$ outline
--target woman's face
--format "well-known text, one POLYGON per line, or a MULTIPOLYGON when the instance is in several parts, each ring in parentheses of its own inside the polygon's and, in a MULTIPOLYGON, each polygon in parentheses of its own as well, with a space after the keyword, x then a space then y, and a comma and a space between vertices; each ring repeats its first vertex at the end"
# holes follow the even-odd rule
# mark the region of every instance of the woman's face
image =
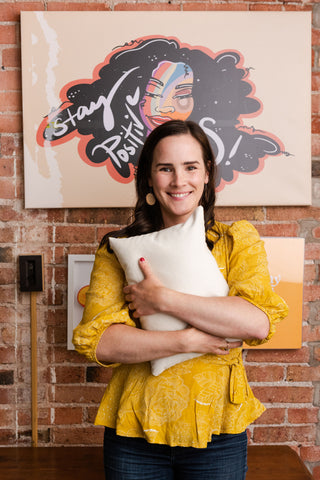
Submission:
POLYGON ((186 221, 198 206, 202 196, 205 184, 208 184, 208 175, 203 158, 201 146, 197 140, 189 134, 175 135, 166 137, 159 141, 154 151, 149 184, 153 189, 154 194, 159 203, 165 227, 169 227, 186 221))
POLYGON ((185 120, 189 117, 193 109, 194 101, 192 96, 193 78, 193 72, 189 66, 181 62, 175 63, 164 61, 159 64, 156 69, 152 71, 152 76, 148 83, 144 97, 140 104, 140 111, 144 122, 150 130, 168 121, 176 119, 185 120))

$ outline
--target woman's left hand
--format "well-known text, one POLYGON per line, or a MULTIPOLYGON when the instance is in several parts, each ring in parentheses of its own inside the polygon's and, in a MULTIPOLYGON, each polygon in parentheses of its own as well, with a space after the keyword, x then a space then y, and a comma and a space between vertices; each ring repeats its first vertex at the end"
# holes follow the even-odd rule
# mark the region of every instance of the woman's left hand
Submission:
POLYGON ((129 304, 129 308, 133 311, 133 317, 138 318, 144 315, 151 315, 160 311, 161 301, 165 288, 153 273, 149 264, 143 257, 139 261, 139 266, 144 276, 144 280, 136 284, 126 286, 123 290, 126 300, 129 304))

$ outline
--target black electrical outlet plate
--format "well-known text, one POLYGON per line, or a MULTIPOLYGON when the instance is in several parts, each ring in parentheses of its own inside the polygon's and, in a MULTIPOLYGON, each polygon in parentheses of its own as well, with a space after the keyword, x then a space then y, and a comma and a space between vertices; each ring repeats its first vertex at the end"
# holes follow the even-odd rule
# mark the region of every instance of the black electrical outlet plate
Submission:
POLYGON ((20 290, 23 292, 35 292, 43 290, 43 285, 42 262, 42 255, 20 255, 19 258, 20 282, 20 290))

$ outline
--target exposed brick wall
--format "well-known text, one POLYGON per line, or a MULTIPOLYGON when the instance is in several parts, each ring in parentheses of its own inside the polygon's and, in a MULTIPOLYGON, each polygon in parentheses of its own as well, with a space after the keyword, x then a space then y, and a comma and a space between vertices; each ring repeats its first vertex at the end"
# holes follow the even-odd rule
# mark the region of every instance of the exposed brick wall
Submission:
POLYGON ((247 351, 246 358, 248 376, 254 391, 269 408, 249 429, 251 443, 285 443, 297 450, 316 478, 320 480, 320 427, 318 423, 320 400, 320 294, 319 270, 320 250, 320 61, 320 5, 315 2, 288 1, 284 2, 251 0, 238 2, 219 1, 119 2, 73 2, 36 1, 25 2, 0 0, 0 306, 0 445, 31 445, 30 340, 30 295, 19 292, 17 260, 19 254, 44 253, 45 291, 37 295, 39 375, 38 395, 39 409, 39 445, 73 445, 102 444, 102 430, 92 425, 97 406, 109 377, 109 372, 86 362, 84 358, 66 349, 67 319, 67 255, 71 253, 93 254, 100 239, 107 231, 126 223, 130 212, 125 209, 77 209, 23 210, 23 162, 22 139, 20 48, 19 23, 21 10, 178 10, 313 11, 312 62, 312 143, 313 167, 313 207, 277 207, 219 208, 216 215, 220 221, 232 221, 244 218, 254 223, 262 235, 305 237, 306 244, 303 334, 303 346, 301 350, 289 351, 247 351))

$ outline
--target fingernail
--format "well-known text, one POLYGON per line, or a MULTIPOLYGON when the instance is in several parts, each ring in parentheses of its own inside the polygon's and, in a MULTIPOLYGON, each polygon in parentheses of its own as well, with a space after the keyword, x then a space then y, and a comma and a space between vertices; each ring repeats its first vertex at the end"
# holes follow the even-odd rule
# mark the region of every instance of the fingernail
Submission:
POLYGON ((145 260, 144 256, 143 258, 142 256, 139 260, 140 262, 144 262, 145 260))

